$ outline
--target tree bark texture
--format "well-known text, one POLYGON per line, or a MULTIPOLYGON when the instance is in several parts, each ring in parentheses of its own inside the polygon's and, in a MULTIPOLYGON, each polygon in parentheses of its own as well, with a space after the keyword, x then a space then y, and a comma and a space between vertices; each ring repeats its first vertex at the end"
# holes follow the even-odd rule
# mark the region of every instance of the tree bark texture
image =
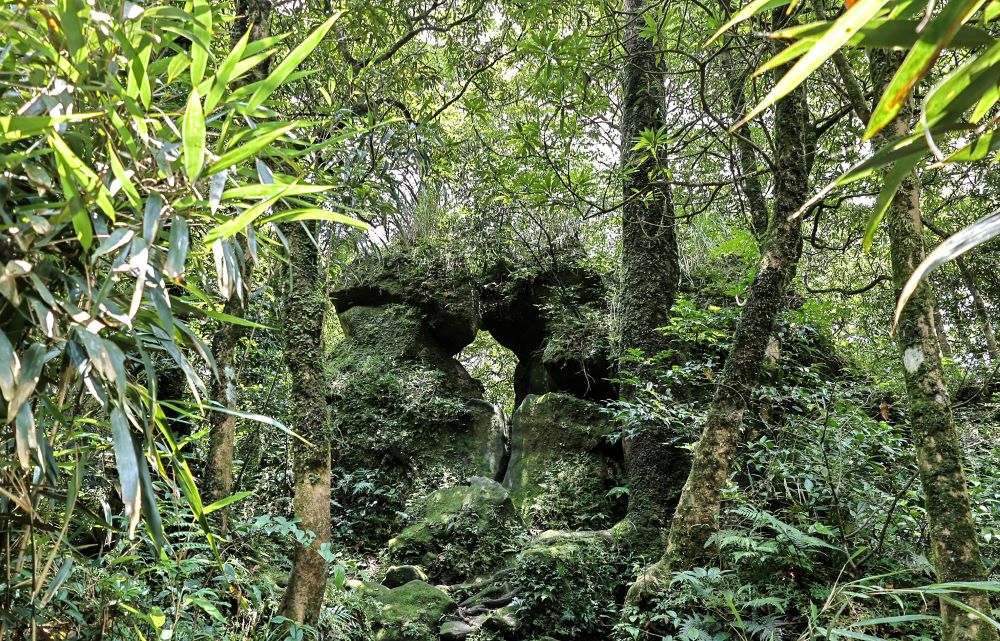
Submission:
POLYGON ((303 224, 296 222, 285 227, 289 250, 290 283, 285 298, 285 343, 284 358, 292 377, 292 429, 311 445, 293 438, 294 513, 300 519, 299 527, 316 535, 310 546, 296 546, 292 569, 281 607, 282 615, 299 623, 316 624, 322 605, 326 583, 326 562, 317 551, 321 544, 330 542, 330 509, 331 455, 327 405, 325 396, 327 387, 323 358, 322 331, 326 305, 323 287, 323 271, 316 246, 303 224))
POLYGON ((802 247, 800 217, 788 219, 808 197, 808 164, 806 142, 810 120, 804 85, 778 103, 775 109, 774 131, 776 164, 773 211, 757 271, 739 320, 725 365, 716 385, 714 398, 700 439, 694 449, 692 466, 673 520, 663 561, 669 571, 685 570, 703 563, 707 558, 706 543, 718 527, 722 492, 728 480, 735 457, 748 400, 759 379, 765 354, 777 318, 783 307, 786 292, 795 275, 802 247))
MULTIPOLYGON (((933 559, 939 582, 986 580, 986 570, 981 556, 963 468, 960 445, 955 428, 935 324, 934 295, 930 283, 925 279, 903 310, 896 332, 897 344, 902 361, 909 404, 911 429, 926 503, 933 559)), ((918 181, 915 174, 902 184, 885 216, 889 240, 893 280, 898 293, 924 257, 918 181)), ((960 608, 941 601, 943 641, 994 641, 999 637, 992 626, 960 608)), ((870 56, 873 83, 876 88, 886 87, 902 59, 902 53, 873 51, 870 56)), ((955 599, 984 613, 990 614, 990 603, 986 594, 969 592, 952 595, 955 599)), ((888 128, 893 136, 907 135, 913 111, 909 105, 888 128)), ((887 142, 888 136, 883 135, 880 142, 887 142)))
MULTIPOLYGON (((646 0, 627 0, 628 22, 625 33, 623 109, 621 128, 624 201, 622 211, 621 350, 639 349, 645 357, 652 357, 669 347, 669 339, 656 329, 667 325, 679 282, 679 264, 673 203, 660 150, 632 150, 635 142, 645 130, 659 131, 665 127, 665 74, 654 42, 639 35, 646 0)), ((636 528, 635 544, 653 549, 659 546, 662 529, 666 527, 687 466, 685 453, 669 443, 671 436, 659 425, 642 425, 627 430, 623 437, 626 470, 629 481, 628 523, 636 528)), ((635 400, 636 390, 626 384, 621 391, 623 398, 635 400)))
MULTIPOLYGON (((208 502, 215 502, 233 494, 233 467, 236 417, 232 414, 212 412, 210 419, 209 448, 206 467, 205 491, 208 502)), ((213 338, 212 351, 217 363, 218 375, 212 382, 211 398, 225 408, 235 410, 238 406, 238 385, 235 357, 239 342, 245 331, 244 327, 233 323, 223 323, 213 338)), ((236 6, 237 15, 231 41, 238 42, 248 29, 252 28, 251 41, 270 37, 271 0, 238 0, 236 6)), ((223 311, 234 316, 243 316, 245 309, 244 298, 236 294, 227 301, 223 311)), ((251 82, 262 79, 266 76, 268 64, 266 60, 252 70, 244 82, 251 82)), ((228 529, 229 511, 227 507, 220 510, 220 529, 224 532, 228 529)), ((245 262, 244 284, 250 281, 250 266, 245 262)))

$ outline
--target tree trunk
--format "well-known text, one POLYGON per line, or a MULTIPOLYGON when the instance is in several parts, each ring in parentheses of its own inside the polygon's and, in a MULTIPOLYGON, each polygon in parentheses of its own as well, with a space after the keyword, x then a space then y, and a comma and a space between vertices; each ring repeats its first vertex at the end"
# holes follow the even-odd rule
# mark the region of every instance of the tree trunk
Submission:
POLYGON ((290 284, 285 297, 285 362, 292 376, 292 429, 310 445, 293 438, 294 510, 301 529, 316 534, 311 546, 296 546, 289 582, 280 608, 283 616, 300 623, 316 624, 322 605, 326 583, 326 562, 317 550, 322 544, 330 541, 330 507, 331 453, 326 397, 327 384, 323 360, 322 331, 326 305, 323 287, 324 279, 317 248, 303 223, 292 223, 284 228, 289 247, 290 284))
POLYGON ((721 493, 727 482, 735 456, 748 398, 756 387, 775 322, 783 307, 786 292, 795 275, 801 251, 801 218, 788 219, 808 197, 808 163, 805 142, 809 116, 804 87, 800 87, 776 105, 774 126, 776 164, 774 209, 755 278, 749 289, 747 301, 741 314, 726 363, 716 385, 714 398, 701 437, 694 450, 692 467, 673 520, 664 561, 672 571, 687 569, 698 565, 706 559, 706 544, 711 534, 716 531, 721 507, 721 493))
MULTIPOLYGON (((914 293, 901 315, 896 334, 909 402, 911 428, 929 521, 933 559, 939 582, 986 580, 986 570, 981 556, 962 464, 961 451, 953 420, 949 394, 942 367, 940 347, 936 336, 933 292, 929 282, 925 279, 914 293)), ((889 237, 893 279, 898 293, 924 257, 919 197, 919 182, 912 175, 898 191, 885 217, 889 237)), ((992 626, 959 608, 941 601, 943 641, 995 641, 999 637, 992 626)), ((872 52, 870 56, 873 83, 876 88, 886 87, 902 59, 902 52, 872 52)), ((954 598, 984 613, 990 614, 989 598, 983 593, 955 593, 954 598)), ((907 135, 912 111, 911 106, 902 110, 890 129, 895 136, 907 135)))
POLYGON ((723 490, 728 480, 735 457, 748 399, 756 386, 777 317, 783 307, 786 291, 795 274, 802 247, 800 217, 788 219, 808 197, 807 130, 810 124, 804 84, 778 103, 775 110, 775 190, 773 211, 757 271, 739 320, 726 363, 717 381, 714 398, 700 438, 694 448, 692 466, 674 515, 663 558, 631 587, 626 601, 640 606, 672 572, 702 565, 707 559, 706 543, 717 529, 723 490))
MULTIPOLYGON (((634 143, 645 130, 659 131, 665 127, 665 74, 653 41, 639 36, 645 0, 627 0, 629 23, 626 27, 622 116, 622 163, 623 173, 621 316, 621 338, 622 354, 637 348, 646 357, 653 357, 669 346, 669 341, 657 328, 665 326, 676 295, 679 279, 679 263, 673 205, 661 150, 633 150, 634 143)), ((626 426, 623 440, 629 495, 627 526, 622 532, 636 549, 657 549, 675 503, 687 463, 683 451, 670 444, 670 438, 661 425, 626 426)), ((625 384, 620 392, 625 399, 636 400, 637 389, 625 384)), ((634 373, 641 379, 651 376, 645 367, 634 373)))
MULTIPOLYGON (((233 494, 233 459, 236 419, 235 415, 214 411, 210 416, 209 446, 206 468, 205 493, 209 503, 217 501, 233 494)), ((211 398, 227 409, 237 409, 237 383, 235 355, 239 339, 243 333, 242 326, 231 323, 223 323, 214 336, 212 350, 217 363, 218 377, 212 380, 211 398)), ((243 316, 243 304, 235 294, 226 304, 223 311, 229 315, 243 316)), ((228 529, 228 507, 220 510, 220 526, 222 533, 228 529)))
MULTIPOLYGON (((770 218, 761 178, 758 174, 757 151, 752 142, 752 130, 749 123, 731 137, 735 146, 738 165, 737 171, 742 175, 738 185, 746 200, 750 215, 749 219, 752 232, 759 242, 764 240, 770 218)), ((739 121, 747 109, 747 89, 751 68, 745 65, 739 73, 727 74, 727 89, 733 122, 739 121)), ((725 68, 733 69, 737 62, 733 57, 731 51, 735 39, 731 32, 727 32, 724 36, 723 50, 720 55, 720 62, 725 68)), ((727 15, 733 14, 730 0, 722 0, 722 4, 727 15)))
MULTIPOLYGON (((209 449, 207 458, 205 486, 206 497, 210 503, 230 496, 233 492, 233 460, 236 420, 235 415, 214 411, 210 418, 209 449)), ((227 409, 236 410, 238 404, 235 354, 245 330, 243 326, 225 322, 219 329, 213 340, 212 351, 217 363, 219 376, 212 381, 211 398, 227 409)), ((237 43, 252 25, 251 41, 270 37, 271 0, 238 0, 236 7, 237 14, 232 35, 232 42, 237 43)), ((227 301, 223 311, 233 316, 242 316, 244 312, 244 299, 237 294, 227 301)), ((253 68, 244 82, 252 82, 266 77, 268 64, 267 60, 253 68)), ((228 507, 220 510, 220 528, 223 533, 228 529, 228 507)), ((248 263, 244 263, 243 283, 249 283, 251 270, 248 263)))

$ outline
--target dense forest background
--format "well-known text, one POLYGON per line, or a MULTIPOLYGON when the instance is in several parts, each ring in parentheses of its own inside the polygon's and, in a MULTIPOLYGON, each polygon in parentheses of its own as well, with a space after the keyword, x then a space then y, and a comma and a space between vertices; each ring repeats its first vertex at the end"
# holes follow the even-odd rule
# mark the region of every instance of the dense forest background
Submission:
POLYGON ((0 639, 503 641, 874 639, 996 640, 1000 631, 1000 407, 997 254, 1000 230, 998 0, 819 0, 559 2, 552 0, 219 1, 24 0, 0 5, 0 456, 0 639))

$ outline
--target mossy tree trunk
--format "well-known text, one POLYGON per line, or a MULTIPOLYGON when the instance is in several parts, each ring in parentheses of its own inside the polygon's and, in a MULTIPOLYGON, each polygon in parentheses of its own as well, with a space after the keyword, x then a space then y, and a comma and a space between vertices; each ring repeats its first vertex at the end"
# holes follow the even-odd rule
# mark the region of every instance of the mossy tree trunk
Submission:
MULTIPOLYGON (((667 324, 679 283, 679 263, 673 206, 662 149, 633 149, 638 138, 646 131, 660 132, 665 126, 665 75, 655 42, 640 35, 643 11, 649 8, 645 0, 628 0, 626 4, 628 22, 625 33, 623 103, 621 128, 623 174, 621 312, 621 345, 623 354, 637 348, 645 357, 653 357, 669 346, 668 339, 656 329, 667 324)), ((630 538, 638 545, 658 546, 662 529, 666 527, 686 469, 686 461, 682 452, 668 443, 670 436, 658 425, 626 426, 623 438, 626 470, 629 484, 628 529, 635 533, 630 538)), ((622 398, 636 400, 636 388, 626 384, 621 391, 622 398)), ((638 378, 649 378, 639 367, 638 378)))
POLYGON ((290 279, 285 297, 285 343, 284 358, 292 378, 292 429, 311 445, 293 438, 294 510, 301 529, 316 534, 311 546, 296 546, 289 582, 281 606, 282 615, 299 623, 316 624, 325 593, 327 564, 317 550, 321 545, 330 541, 330 509, 331 455, 326 394, 327 384, 323 359, 324 352, 322 342, 324 317, 326 308, 323 271, 316 245, 303 223, 296 222, 285 227, 285 234, 288 242, 290 279))
POLYGON ((783 308, 787 290, 795 275, 801 251, 801 217, 789 218, 808 197, 808 170, 807 135, 811 124, 804 85, 777 104, 774 119, 775 165, 773 210, 757 270, 739 319, 726 362, 715 386, 715 394, 700 438, 694 449, 692 466, 673 519, 664 558, 666 567, 673 571, 688 569, 704 562, 707 555, 706 542, 717 529, 723 490, 728 480, 735 457, 748 399, 756 386, 762 370, 765 354, 778 316, 783 308))
MULTIPOLYGON (((929 282, 925 280, 911 297, 900 318, 896 333, 898 349, 902 360, 909 405, 909 417, 928 517, 933 560, 939 582, 985 581, 986 569, 981 556, 963 468, 960 445, 955 428, 936 329, 934 295, 929 282)), ((889 240, 893 280, 898 293, 924 257, 920 203, 920 187, 916 176, 911 176, 898 191, 885 217, 889 240)), ((958 607, 942 600, 942 638, 946 641, 995 641, 999 636, 991 625, 958 607)), ((877 88, 886 87, 903 58, 900 52, 873 52, 870 58, 873 83, 877 88)), ((990 603, 985 593, 953 594, 953 598, 984 613, 990 614, 990 603)), ((909 121, 913 114, 911 106, 903 110, 889 129, 893 137, 909 133, 909 121)), ((888 136, 882 136, 880 142, 888 142, 888 136)))
MULTIPOLYGON (((209 447, 206 465, 205 492, 208 502, 214 502, 229 496, 233 493, 233 466, 236 417, 229 413, 213 412, 210 417, 209 447)), ((245 330, 243 326, 231 323, 223 323, 213 338, 212 351, 217 363, 218 375, 212 382, 211 398, 223 407, 233 410, 238 407, 237 386, 236 351, 245 330)), ((249 40, 260 40, 270 36, 271 0, 238 0, 236 7, 237 16, 232 35, 233 43, 238 42, 248 29, 253 29, 249 40)), ((245 311, 245 301, 242 293, 231 297, 226 303, 223 311, 228 314, 242 317, 245 311)), ((267 61, 252 69, 245 81, 250 82, 262 79, 267 75, 267 61)), ((220 510, 220 527, 223 532, 228 529, 228 507, 220 510)), ((251 274, 250 263, 244 263, 243 283, 249 283, 251 274)))
POLYGON ((717 530, 722 498, 736 454, 748 400, 758 382, 767 348, 778 316, 782 309, 787 289, 794 278, 801 253, 801 218, 789 219, 808 196, 808 144, 811 124, 804 84, 777 104, 774 119, 775 162, 773 211, 755 276, 740 316, 725 365, 716 383, 715 394, 700 438, 694 447, 691 468, 672 521, 665 552, 660 562, 648 569, 629 590, 627 603, 643 608, 648 598, 661 589, 671 573, 704 564, 710 554, 706 547, 709 538, 717 530))
MULTIPOLYGON (((769 211, 761 179, 758 173, 758 155, 752 140, 752 126, 748 123, 733 135, 737 165, 735 169, 741 176, 739 185, 747 204, 750 228, 757 240, 762 241, 766 233, 769 220, 769 211)), ((743 116, 747 108, 747 92, 752 70, 747 65, 738 72, 726 74, 728 98, 734 123, 743 116)), ((724 35, 724 43, 720 58, 721 65, 731 71, 738 62, 733 57, 732 50, 737 47, 736 38, 730 31, 724 35)), ((721 5, 727 15, 733 14, 730 0, 722 0, 721 5)))

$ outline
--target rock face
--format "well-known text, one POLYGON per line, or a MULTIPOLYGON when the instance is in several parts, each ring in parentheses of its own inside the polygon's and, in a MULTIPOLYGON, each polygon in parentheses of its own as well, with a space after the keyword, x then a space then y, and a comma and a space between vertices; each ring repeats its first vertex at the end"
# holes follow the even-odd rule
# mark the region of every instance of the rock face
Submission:
POLYGON ((470 484, 437 490, 418 503, 414 511, 415 521, 388 543, 389 557, 393 562, 419 564, 426 569, 428 576, 437 581, 453 582, 482 573, 487 573, 503 565, 506 554, 517 546, 517 539, 526 530, 506 490, 499 484, 488 478, 477 477, 472 479, 470 484))
POLYGON ((563 391, 578 397, 596 400, 613 398, 616 390, 608 380, 612 373, 609 342, 605 331, 608 312, 605 288, 599 276, 580 267, 567 265, 541 270, 523 270, 499 263, 481 285, 482 325, 499 343, 514 352, 519 362, 514 376, 515 402, 519 403, 529 394, 543 394, 553 391, 563 391))
MULTIPOLYGON (((599 412, 599 401, 614 397, 607 334, 607 297, 601 277, 570 259, 558 261, 559 267, 499 266, 477 279, 461 267, 447 264, 443 253, 417 251, 357 266, 356 276, 331 294, 345 338, 332 351, 329 396, 337 439, 346 448, 338 462, 346 471, 340 478, 340 488, 356 487, 358 478, 380 480, 388 490, 364 506, 367 531, 372 523, 385 523, 384 539, 363 542, 369 552, 399 531, 397 514, 431 491, 478 476, 505 482, 517 508, 536 527, 605 527, 589 518, 595 514, 610 515, 605 494, 617 483, 616 450, 607 443, 612 423, 599 412), (499 420, 493 406, 483 400, 483 388, 454 357, 483 328, 518 357, 513 384, 518 408, 510 426, 499 420)), ((442 555, 458 548, 452 546, 393 556, 394 562, 422 564, 433 579, 442 574, 442 555), (427 555, 438 559, 434 564, 424 561, 427 555)), ((360 524, 349 524, 341 530, 357 530, 360 524)))
POLYGON ((401 586, 376 593, 373 598, 378 605, 375 641, 436 641, 439 622, 445 615, 455 610, 457 606, 445 592, 421 580, 413 580, 401 586))
POLYGON ((599 527, 607 524, 579 520, 594 514, 605 514, 612 517, 618 509, 608 500, 607 492, 621 482, 620 456, 613 442, 616 428, 597 404, 560 393, 549 393, 541 396, 529 395, 516 410, 512 418, 511 441, 511 454, 503 484, 510 491, 512 500, 529 525, 548 527, 599 527))

